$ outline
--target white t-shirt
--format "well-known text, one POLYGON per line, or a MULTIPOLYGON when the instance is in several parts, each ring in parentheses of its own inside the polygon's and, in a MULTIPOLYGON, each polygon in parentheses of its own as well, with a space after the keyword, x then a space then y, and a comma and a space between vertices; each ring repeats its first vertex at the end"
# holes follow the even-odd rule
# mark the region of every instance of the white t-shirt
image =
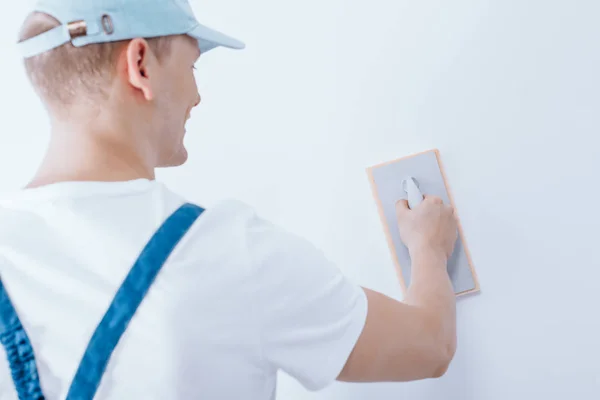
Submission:
MULTIPOLYGON (((95 399, 274 399, 277 371, 281 369, 294 377, 309 390, 319 390, 334 381, 343 367, 363 329, 367 312, 367 297, 359 286, 349 281, 311 244, 258 217, 248 205, 232 200, 207 209, 177 246, 147 294, 114 352, 95 399)), ((75 371, 91 336, 127 273, 154 232, 185 200, 157 181, 135 180, 126 182, 67 182, 16 192, 0 199, 0 277, 33 344, 43 390, 48 400, 64 399, 75 371)), ((17 399, 9 371, 4 348, 0 345, 0 400, 17 399)))

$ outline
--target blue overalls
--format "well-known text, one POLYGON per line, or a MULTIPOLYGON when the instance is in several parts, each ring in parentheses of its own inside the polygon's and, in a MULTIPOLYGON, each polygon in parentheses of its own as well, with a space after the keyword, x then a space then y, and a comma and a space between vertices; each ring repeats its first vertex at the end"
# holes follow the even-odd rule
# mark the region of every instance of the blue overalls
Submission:
MULTIPOLYGON (((177 244, 205 209, 186 203, 174 212, 159 228, 147 244, 134 264, 115 296, 111 304, 92 336, 73 379, 66 400, 93 400, 112 353, 158 273, 177 244)), ((41 388, 33 349, 26 332, 20 321, 5 289, 0 279, 0 340, 6 351, 13 380, 19 400, 45 400, 41 388)))

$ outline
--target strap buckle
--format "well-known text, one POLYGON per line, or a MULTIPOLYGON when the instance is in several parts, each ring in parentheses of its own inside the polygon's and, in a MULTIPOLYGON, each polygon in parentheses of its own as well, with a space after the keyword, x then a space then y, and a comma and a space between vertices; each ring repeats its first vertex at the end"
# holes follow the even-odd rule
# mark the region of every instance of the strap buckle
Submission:
POLYGON ((74 21, 67 24, 68 31, 71 39, 73 39, 79 37, 86 36, 87 34, 87 24, 84 20, 80 20, 78 21, 74 21))

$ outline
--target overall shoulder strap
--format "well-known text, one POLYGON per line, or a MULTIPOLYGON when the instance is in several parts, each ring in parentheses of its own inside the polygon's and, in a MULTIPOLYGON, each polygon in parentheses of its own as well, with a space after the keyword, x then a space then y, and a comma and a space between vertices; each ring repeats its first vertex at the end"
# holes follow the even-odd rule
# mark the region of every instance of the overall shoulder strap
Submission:
POLYGON ((161 268, 175 247, 189 229, 204 210, 200 207, 186 203, 173 213, 156 232, 147 244, 120 287, 106 313, 96 329, 83 356, 68 393, 67 400, 90 400, 94 397, 110 358, 121 337, 161 268))
POLYGON ((44 400, 40 384, 37 367, 32 346, 28 336, 6 291, 0 278, 0 341, 5 349, 14 385, 19 399, 22 400, 44 400))

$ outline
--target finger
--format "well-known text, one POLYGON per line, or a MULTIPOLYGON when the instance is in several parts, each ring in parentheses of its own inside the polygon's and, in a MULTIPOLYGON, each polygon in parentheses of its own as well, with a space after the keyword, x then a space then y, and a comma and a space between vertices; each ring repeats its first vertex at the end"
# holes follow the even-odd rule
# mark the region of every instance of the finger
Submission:
POLYGON ((396 212, 397 216, 399 216, 403 215, 409 211, 410 211, 408 200, 404 199, 402 199, 396 202, 396 212))
POLYGON ((447 215, 454 216, 454 207, 451 206, 453 205, 448 205, 444 204, 442 207, 443 210, 447 215))
POLYGON ((425 199, 433 203, 434 204, 443 204, 443 200, 438 196, 432 195, 425 195, 424 198, 425 199))

